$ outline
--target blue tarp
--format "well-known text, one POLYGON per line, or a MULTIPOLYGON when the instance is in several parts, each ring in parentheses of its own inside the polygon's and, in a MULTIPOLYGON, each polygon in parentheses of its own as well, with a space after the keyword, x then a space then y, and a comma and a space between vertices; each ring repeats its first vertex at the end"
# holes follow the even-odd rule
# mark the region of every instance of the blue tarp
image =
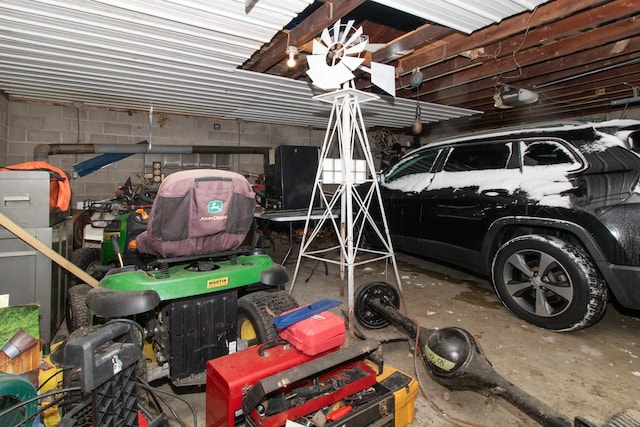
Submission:
MULTIPOLYGON (((74 164, 73 168, 79 177, 82 177, 96 171, 105 166, 131 156, 135 153, 106 153, 84 161, 74 164)), ((137 144, 148 144, 148 140, 143 140, 136 143, 137 144)))

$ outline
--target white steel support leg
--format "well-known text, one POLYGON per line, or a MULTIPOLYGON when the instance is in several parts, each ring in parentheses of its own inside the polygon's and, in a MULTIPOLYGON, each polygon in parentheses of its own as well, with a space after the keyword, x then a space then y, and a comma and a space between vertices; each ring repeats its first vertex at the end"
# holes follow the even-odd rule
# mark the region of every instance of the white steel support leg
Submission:
POLYGON ((292 292, 296 282, 302 257, 339 265, 342 279, 346 267, 350 333, 353 331, 355 296, 355 267, 367 263, 391 259, 397 288, 402 291, 401 282, 394 254, 377 179, 375 166, 359 104, 379 97, 350 88, 315 97, 325 102, 332 102, 333 106, 327 130, 320 153, 318 169, 312 193, 311 202, 318 196, 323 201, 324 212, 317 221, 313 230, 309 233, 310 218, 313 210, 313 203, 310 204, 298 257, 291 284, 290 293, 292 292), (337 237, 338 246, 317 250, 310 250, 311 243, 320 230, 328 221, 332 225, 337 237), (360 247, 364 227, 369 226, 382 242, 384 250, 373 250, 360 247), (324 161, 338 154, 341 167, 339 179, 328 180, 323 177, 324 161), (376 225, 368 211, 375 199, 382 217, 383 230, 376 225), (356 178, 355 159, 366 162, 365 178, 356 178), (355 191, 355 187, 364 183, 370 183, 369 189, 365 195, 355 191), (359 255, 367 255, 362 260, 358 260, 359 255), (325 191, 329 187, 333 188, 331 192, 325 191))

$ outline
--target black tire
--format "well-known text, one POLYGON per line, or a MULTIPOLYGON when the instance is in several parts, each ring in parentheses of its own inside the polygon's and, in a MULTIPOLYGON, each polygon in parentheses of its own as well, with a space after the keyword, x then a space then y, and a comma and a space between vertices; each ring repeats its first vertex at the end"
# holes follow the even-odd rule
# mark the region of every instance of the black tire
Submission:
POLYGON ((258 291, 244 296, 238 299, 237 331, 238 339, 247 340, 250 346, 266 342, 278 337, 278 332, 273 319, 286 311, 293 309, 299 306, 293 297, 284 291, 269 292, 265 291, 258 291))
POLYGON ((388 283, 384 282, 371 282, 360 287, 355 294, 355 307, 354 314, 356 319, 361 325, 371 329, 380 329, 390 325, 389 321, 369 308, 368 301, 372 299, 376 299, 397 309, 400 307, 400 297, 398 291, 388 283))
POLYGON ((506 242, 497 252, 492 263, 492 283, 498 296, 506 307, 523 320, 540 327, 557 331, 570 331, 585 328, 594 324, 601 318, 606 309, 608 294, 606 284, 588 255, 581 247, 554 237, 539 235, 524 235, 506 242), (542 265, 543 271, 539 272, 542 265))
POLYGON ((640 426, 640 410, 634 409, 628 409, 619 412, 615 414, 610 418, 606 421, 603 427, 636 427, 640 426))
MULTIPOLYGON (((72 252, 70 259, 72 263, 99 281, 104 275, 104 271, 95 267, 101 266, 101 250, 98 248, 81 248, 72 252)), ((72 286, 78 283, 78 279, 74 275, 70 281, 70 285, 72 286)))
POLYGON ((67 292, 66 309, 66 323, 69 334, 79 329, 90 325, 89 314, 89 310, 86 304, 86 297, 88 293, 92 288, 86 284, 78 284, 69 288, 67 292))

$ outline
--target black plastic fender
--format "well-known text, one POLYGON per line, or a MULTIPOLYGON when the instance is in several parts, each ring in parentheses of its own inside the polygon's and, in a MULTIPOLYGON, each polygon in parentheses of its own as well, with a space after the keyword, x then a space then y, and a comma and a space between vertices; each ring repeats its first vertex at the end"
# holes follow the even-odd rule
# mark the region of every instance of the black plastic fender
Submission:
POLYGON ((261 283, 271 286, 275 286, 280 288, 284 288, 284 284, 289 281, 289 274, 283 266, 279 264, 274 264, 273 267, 262 271, 260 278, 261 283))
POLYGON ((86 304, 92 310, 95 315, 105 318, 115 318, 128 316, 143 313, 154 309, 160 304, 160 297, 157 292, 153 290, 133 291, 119 291, 98 287, 89 291, 86 298, 86 304))

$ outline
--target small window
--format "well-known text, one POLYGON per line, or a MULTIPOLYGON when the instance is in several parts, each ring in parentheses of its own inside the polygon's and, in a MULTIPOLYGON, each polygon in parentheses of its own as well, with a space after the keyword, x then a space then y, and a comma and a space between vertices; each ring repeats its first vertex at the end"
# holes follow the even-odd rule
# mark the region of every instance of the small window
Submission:
POLYGON ((403 159, 393 168, 389 172, 385 179, 386 182, 391 182, 408 175, 426 173, 430 172, 434 162, 440 150, 431 150, 418 153, 414 155, 409 154, 403 159))
POLYGON ((511 152, 509 144, 504 143, 494 143, 492 144, 479 144, 454 147, 451 152, 444 167, 444 171, 455 172, 494 169, 506 169, 511 152))
POLYGON ((567 164, 573 164, 577 162, 571 153, 563 146, 557 142, 553 141, 530 141, 524 142, 523 157, 523 166, 545 166, 567 164))

